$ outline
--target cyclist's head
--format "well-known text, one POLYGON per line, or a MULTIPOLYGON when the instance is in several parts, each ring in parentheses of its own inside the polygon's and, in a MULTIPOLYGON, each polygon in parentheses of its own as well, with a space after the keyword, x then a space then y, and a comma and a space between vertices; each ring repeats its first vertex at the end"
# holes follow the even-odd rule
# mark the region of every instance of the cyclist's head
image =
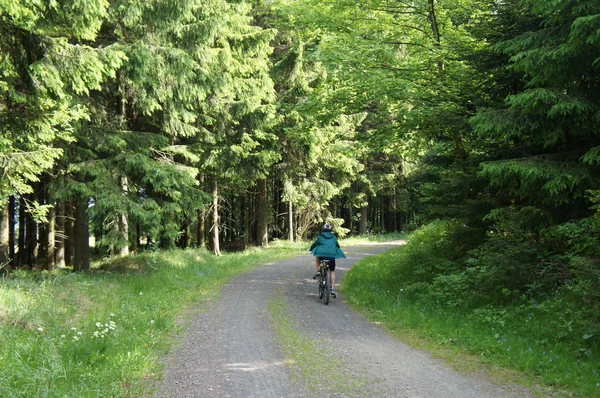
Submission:
POLYGON ((330 224, 326 223, 325 225, 324 223, 322 230, 325 232, 331 232, 332 230, 332 226, 330 224))

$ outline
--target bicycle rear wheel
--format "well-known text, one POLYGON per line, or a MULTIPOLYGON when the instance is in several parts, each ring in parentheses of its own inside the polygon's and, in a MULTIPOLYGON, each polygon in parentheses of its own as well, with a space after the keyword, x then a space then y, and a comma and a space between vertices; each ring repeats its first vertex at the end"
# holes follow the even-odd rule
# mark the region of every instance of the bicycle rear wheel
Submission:
POLYGON ((323 288, 323 300, 325 305, 328 305, 330 298, 331 279, 330 272, 326 271, 324 280, 322 284, 323 288))
POLYGON ((319 275, 318 280, 319 298, 320 299, 322 299, 324 294, 323 282, 323 278, 322 275, 319 275))

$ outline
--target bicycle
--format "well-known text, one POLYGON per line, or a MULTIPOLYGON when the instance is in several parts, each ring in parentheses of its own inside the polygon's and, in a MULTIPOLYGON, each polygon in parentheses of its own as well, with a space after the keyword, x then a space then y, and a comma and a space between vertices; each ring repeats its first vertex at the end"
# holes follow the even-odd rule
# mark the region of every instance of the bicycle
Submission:
POLYGON ((319 299, 322 299, 325 305, 328 305, 330 297, 331 285, 331 275, 329 271, 329 260, 321 260, 320 263, 318 282, 319 286, 319 299))

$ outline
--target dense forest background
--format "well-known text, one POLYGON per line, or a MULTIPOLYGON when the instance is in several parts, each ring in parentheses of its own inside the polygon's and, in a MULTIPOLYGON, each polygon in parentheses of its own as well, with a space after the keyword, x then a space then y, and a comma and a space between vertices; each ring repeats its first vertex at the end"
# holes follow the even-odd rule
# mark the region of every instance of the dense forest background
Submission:
POLYGON ((80 0, 50 1, 0 0, 0 261, 3 273, 12 268, 90 268, 90 255, 122 255, 143 250, 206 245, 218 255, 222 247, 239 248, 251 244, 267 246, 272 239, 303 240, 323 221, 332 222, 340 235, 414 230, 426 225, 434 239, 423 239, 423 251, 442 253, 412 274, 419 281, 479 292, 487 300, 504 303, 566 295, 585 312, 579 323, 597 332, 600 315, 600 2, 585 0, 486 0, 350 1, 344 0, 204 1, 80 0), (96 238, 91 250, 89 236, 96 238))

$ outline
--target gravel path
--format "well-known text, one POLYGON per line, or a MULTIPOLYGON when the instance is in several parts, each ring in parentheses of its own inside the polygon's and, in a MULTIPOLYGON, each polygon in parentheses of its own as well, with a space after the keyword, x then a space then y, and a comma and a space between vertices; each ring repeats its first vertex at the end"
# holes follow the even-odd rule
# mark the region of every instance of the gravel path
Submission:
MULTIPOLYGON (((158 387, 157 397, 166 398, 201 397, 314 397, 318 396, 458 398, 509 397, 528 397, 533 396, 520 386, 496 386, 479 376, 457 372, 440 360, 399 342, 345 304, 342 293, 327 306, 318 300, 316 282, 311 279, 314 272, 314 258, 308 255, 262 266, 247 274, 240 276, 224 287, 221 297, 213 303, 208 311, 196 314, 181 347, 166 359, 165 377, 158 387), (286 353, 273 329, 273 317, 268 305, 275 297, 282 297, 287 316, 292 320, 300 335, 325 344, 328 352, 339 366, 331 370, 337 377, 360 386, 346 389, 317 388, 305 378, 297 377, 298 369, 286 353)), ((347 259, 339 260, 336 271, 339 282, 343 282, 343 275, 353 264, 363 258, 389 249, 394 243, 346 248, 347 259)))

